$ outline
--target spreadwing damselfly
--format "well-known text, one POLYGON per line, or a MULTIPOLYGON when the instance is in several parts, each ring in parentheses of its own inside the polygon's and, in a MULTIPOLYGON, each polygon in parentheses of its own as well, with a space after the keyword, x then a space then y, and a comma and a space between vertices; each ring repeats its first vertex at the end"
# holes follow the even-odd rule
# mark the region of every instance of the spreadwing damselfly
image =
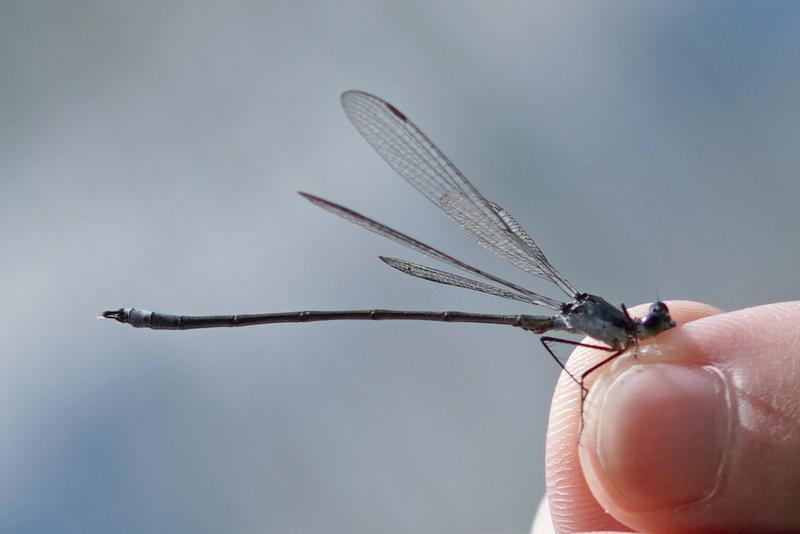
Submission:
POLYGON ((598 296, 580 291, 550 263, 533 239, 517 220, 498 204, 485 198, 435 144, 399 109, 379 97, 362 91, 347 91, 340 97, 344 111, 359 132, 386 162, 403 178, 456 222, 462 230, 484 247, 527 273, 550 281, 568 298, 561 300, 545 296, 477 268, 403 233, 346 207, 307 193, 299 193, 314 204, 340 217, 425 255, 475 276, 483 281, 397 258, 380 257, 386 264, 407 274, 430 281, 463 288, 550 309, 550 315, 505 315, 451 311, 412 311, 379 309, 327 311, 299 311, 275 313, 202 316, 174 315, 128 308, 105 311, 102 316, 134 327, 172 330, 338 320, 413 320, 499 324, 512 326, 539 334, 557 330, 586 335, 602 344, 591 344, 543 335, 539 341, 562 368, 582 389, 582 399, 587 392, 584 381, 588 375, 638 343, 675 326, 665 303, 655 301, 643 317, 633 318, 623 304, 618 308, 598 296), (551 348, 553 343, 596 348, 610 353, 607 357, 577 375, 569 371, 551 348))

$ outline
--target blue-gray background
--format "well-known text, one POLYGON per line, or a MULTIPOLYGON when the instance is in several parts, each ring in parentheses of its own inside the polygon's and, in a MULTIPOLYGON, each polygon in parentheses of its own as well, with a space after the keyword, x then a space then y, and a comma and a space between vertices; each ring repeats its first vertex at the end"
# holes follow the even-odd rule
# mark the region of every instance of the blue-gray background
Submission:
POLYGON ((388 98, 418 122, 489 197, 501 202, 528 227, 550 257, 580 288, 631 304, 661 298, 691 298, 729 309, 797 297, 800 106, 800 14, 793 3, 375 2, 350 0, 335 2, 3 2, 0 6, 0 299, 0 422, 0 532, 525 532, 543 491, 543 435, 556 369, 532 335, 500 327, 396 323, 335 323, 176 333, 141 331, 93 318, 104 308, 127 306, 196 314, 372 307, 513 312, 529 308, 405 277, 377 262, 379 253, 420 258, 311 206, 294 194, 300 188, 340 201, 480 265, 558 297, 554 291, 484 252, 390 170, 355 132, 337 105, 342 89, 363 88, 388 98))

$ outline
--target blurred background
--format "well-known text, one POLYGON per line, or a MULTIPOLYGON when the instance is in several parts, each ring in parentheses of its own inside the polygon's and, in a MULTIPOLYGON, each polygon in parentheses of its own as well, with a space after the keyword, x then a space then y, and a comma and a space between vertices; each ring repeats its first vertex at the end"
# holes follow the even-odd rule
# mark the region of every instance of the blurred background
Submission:
POLYGON ((537 313, 530 307, 406 277, 376 260, 380 253, 420 261, 419 256, 311 206, 294 193, 301 189, 338 201, 484 268, 557 298, 559 292, 485 252, 391 171, 349 124, 338 104, 339 92, 356 87, 384 96, 416 121, 484 192, 518 217, 554 262, 578 287, 630 305, 655 299, 692 299, 731 309, 797 298, 800 108, 800 7, 790 2, 480 2, 269 1, 3 2, 0 8, 0 273, 2 277, 0 401, 0 532, 276 532, 489 533, 527 532, 544 489, 542 467, 546 417, 557 370, 533 335, 505 327, 426 323, 326 323, 186 332, 153 332, 94 319, 101 310, 127 306, 191 315, 369 307, 537 313))

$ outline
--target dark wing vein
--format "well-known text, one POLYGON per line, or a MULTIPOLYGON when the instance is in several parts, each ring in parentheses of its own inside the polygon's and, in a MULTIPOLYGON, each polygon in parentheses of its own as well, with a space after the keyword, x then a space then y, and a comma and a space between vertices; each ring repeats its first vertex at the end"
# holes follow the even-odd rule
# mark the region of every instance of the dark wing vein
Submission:
POLYGON ((490 285, 479 281, 430 267, 391 257, 380 256, 380 259, 390 266, 400 271, 415 277, 442 284, 464 288, 504 298, 537 305, 541 304, 537 299, 490 285))
POLYGON ((411 249, 443 262, 454 266, 497 283, 527 297, 526 302, 551 308, 557 310, 561 309, 562 303, 556 300, 536 293, 530 290, 474 267, 416 239, 391 228, 348 208, 313 195, 301 192, 302 196, 314 204, 322 208, 364 228, 401 244, 411 249))
POLYGON ((485 198, 430 139, 409 119, 395 107, 376 96, 360 91, 347 91, 341 96, 342 105, 348 117, 362 135, 378 153, 396 172, 458 223, 464 231, 486 248, 524 271, 551 281, 571 297, 578 293, 574 286, 551 265, 541 250, 516 220, 501 207, 485 198))

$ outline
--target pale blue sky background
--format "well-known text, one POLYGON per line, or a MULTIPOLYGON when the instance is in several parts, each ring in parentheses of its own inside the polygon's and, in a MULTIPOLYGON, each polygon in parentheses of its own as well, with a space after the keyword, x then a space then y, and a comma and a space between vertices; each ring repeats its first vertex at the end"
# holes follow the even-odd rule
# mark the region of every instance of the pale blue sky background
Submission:
POLYGON ((104 308, 126 306, 196 314, 374 307, 512 312, 534 309, 405 277, 378 262, 378 254, 421 258, 314 208, 294 194, 306 190, 342 202, 491 270, 557 297, 556 291, 484 252, 389 169, 356 133, 339 109, 338 94, 349 87, 370 90, 394 102, 426 131, 480 188, 525 223, 550 257, 580 288, 628 305, 661 298, 691 298, 729 309, 797 298, 800 107, 800 9, 792 2, 343 2, 262 2, 0 2, 0 252, 0 347, 0 532, 263 532, 502 533, 527 531, 543 489, 542 460, 548 402, 557 374, 534 336, 501 327, 395 323, 340 323, 178 333, 140 331, 93 319, 104 308))

